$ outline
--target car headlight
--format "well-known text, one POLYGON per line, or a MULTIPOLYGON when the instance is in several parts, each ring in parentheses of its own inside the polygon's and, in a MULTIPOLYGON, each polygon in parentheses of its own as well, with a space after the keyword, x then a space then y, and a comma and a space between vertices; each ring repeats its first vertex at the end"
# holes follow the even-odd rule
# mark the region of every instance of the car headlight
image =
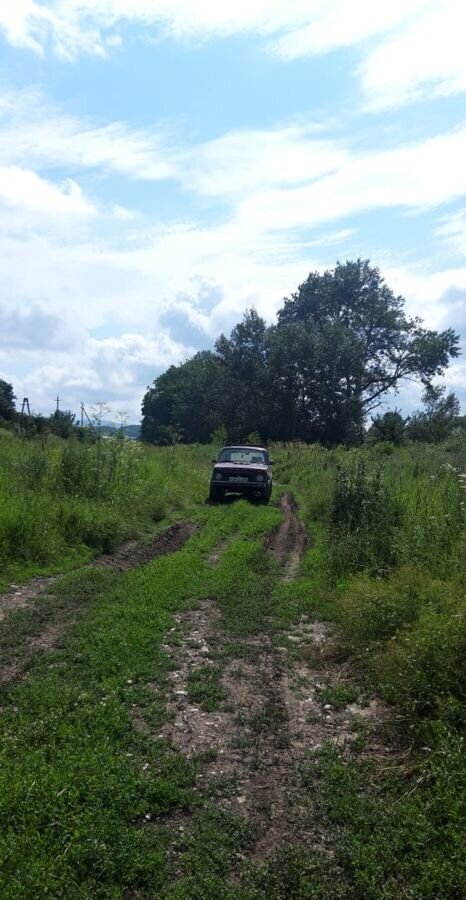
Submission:
POLYGON ((222 476, 220 472, 216 472, 214 475, 214 479, 217 480, 221 480, 222 476))
POLYGON ((260 474, 256 476, 258 482, 263 482, 264 480, 264 476, 260 474))

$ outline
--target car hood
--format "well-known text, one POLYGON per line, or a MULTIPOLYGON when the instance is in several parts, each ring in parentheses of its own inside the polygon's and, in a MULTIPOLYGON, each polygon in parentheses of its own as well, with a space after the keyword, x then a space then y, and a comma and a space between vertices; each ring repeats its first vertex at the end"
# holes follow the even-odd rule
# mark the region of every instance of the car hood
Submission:
POLYGON ((254 463, 248 464, 229 462, 220 463, 214 463, 214 470, 222 471, 234 469, 238 471, 238 473, 242 472, 255 471, 267 471, 268 466, 264 463, 254 463))

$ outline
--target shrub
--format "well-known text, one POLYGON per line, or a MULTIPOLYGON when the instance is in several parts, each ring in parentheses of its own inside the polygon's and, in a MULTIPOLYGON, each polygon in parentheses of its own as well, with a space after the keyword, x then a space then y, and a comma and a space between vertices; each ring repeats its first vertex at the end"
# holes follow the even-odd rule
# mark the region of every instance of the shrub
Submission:
POLYGON ((370 471, 365 460, 361 457, 351 466, 337 466, 335 482, 329 513, 329 547, 331 566, 336 577, 366 568, 372 575, 387 571, 394 565, 396 553, 394 543, 395 533, 401 522, 401 507, 399 498, 392 486, 389 488, 381 466, 377 466, 374 472, 370 471))

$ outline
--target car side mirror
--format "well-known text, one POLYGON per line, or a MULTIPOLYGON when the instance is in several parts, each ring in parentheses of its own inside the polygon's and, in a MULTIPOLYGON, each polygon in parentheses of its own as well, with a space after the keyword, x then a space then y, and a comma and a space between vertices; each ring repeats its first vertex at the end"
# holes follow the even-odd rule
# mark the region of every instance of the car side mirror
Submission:
POLYGON ((269 465, 274 465, 274 460, 272 459, 269 460, 269 465))
POLYGON ((213 463, 217 462, 217 459, 216 458, 212 458, 211 462, 212 460, 212 464, 213 463))

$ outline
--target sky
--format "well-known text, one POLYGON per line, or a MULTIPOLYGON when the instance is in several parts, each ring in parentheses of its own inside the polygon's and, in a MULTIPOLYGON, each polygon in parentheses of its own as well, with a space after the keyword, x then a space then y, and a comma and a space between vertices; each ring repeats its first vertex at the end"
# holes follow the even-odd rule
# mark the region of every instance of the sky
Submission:
MULTIPOLYGON (((282 303, 312 271, 333 267, 338 260, 369 258, 396 293, 404 295, 408 313, 421 316, 429 328, 453 327, 465 337, 466 74, 466 4, 459 0, 173 0, 0 0, 0 377, 12 383, 20 405, 26 395, 34 412, 53 412, 57 393, 62 408, 78 411, 81 400, 89 410, 100 400, 137 423, 144 390, 163 370, 212 345, 219 333, 229 331, 252 306, 271 323, 282 303)), ((447 371, 446 386, 466 401, 466 364, 462 356, 447 371)), ((388 402, 408 412, 419 406, 421 389, 410 383, 388 402)))

